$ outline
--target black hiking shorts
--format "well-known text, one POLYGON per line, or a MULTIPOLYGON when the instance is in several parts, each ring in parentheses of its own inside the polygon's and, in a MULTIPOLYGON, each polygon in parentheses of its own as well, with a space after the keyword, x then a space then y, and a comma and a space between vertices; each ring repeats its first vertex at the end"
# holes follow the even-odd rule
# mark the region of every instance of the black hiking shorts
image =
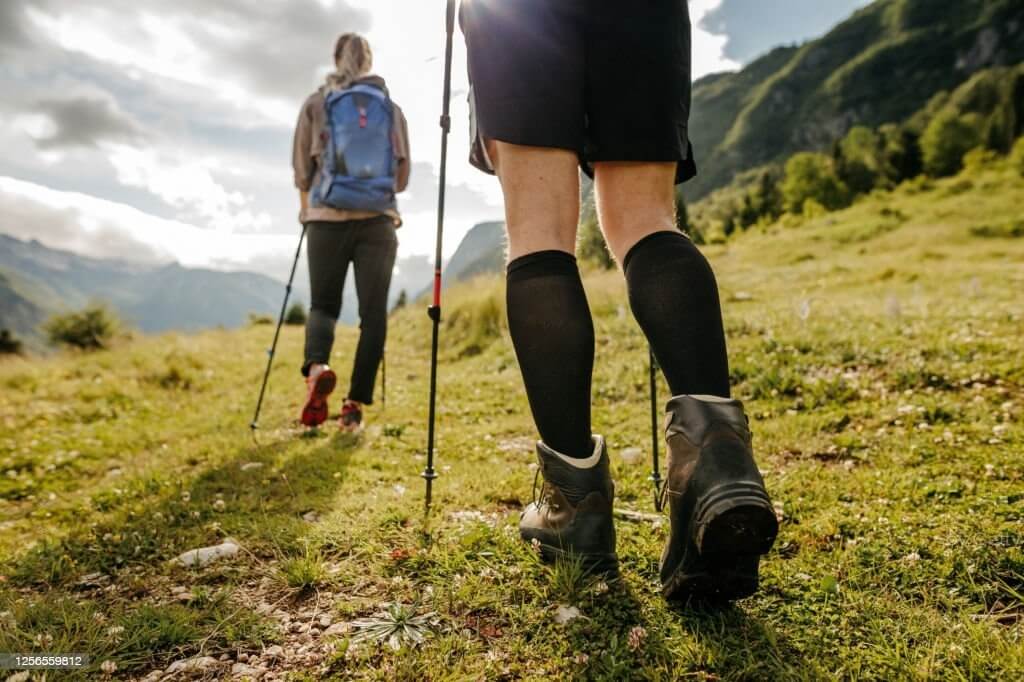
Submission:
POLYGON ((583 170, 592 176, 592 163, 600 161, 678 162, 677 183, 696 175, 688 134, 691 88, 691 27, 686 0, 463 0, 459 16, 468 49, 471 117, 471 163, 485 172, 494 172, 482 140, 493 139, 519 145, 558 148, 577 152, 583 170))

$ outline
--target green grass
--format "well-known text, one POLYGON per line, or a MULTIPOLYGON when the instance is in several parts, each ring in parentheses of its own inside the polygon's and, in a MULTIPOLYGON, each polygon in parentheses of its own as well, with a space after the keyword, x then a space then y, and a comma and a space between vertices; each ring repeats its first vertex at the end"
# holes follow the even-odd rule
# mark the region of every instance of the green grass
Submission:
MULTIPOLYGON (((433 513, 422 514, 429 320, 416 305, 397 314, 389 333, 387 409, 371 406, 362 436, 302 432, 292 425, 303 393, 298 375, 302 330, 286 327, 256 442, 247 431, 271 328, 138 339, 98 353, 3 361, 0 370, 0 651, 89 652, 95 663, 80 679, 95 679, 100 661, 115 660, 119 676, 139 677, 190 655, 226 656, 223 668, 279 644, 286 653, 269 667, 293 679, 1020 679, 1024 674, 1024 465, 1024 298, 1024 241, 1012 230, 1024 201, 1024 179, 997 168, 924 188, 916 184, 813 220, 780 223, 707 249, 722 286, 736 394, 747 402, 760 466, 783 518, 779 541, 762 565, 762 592, 726 610, 700 611, 665 604, 659 596, 657 562, 668 524, 617 520, 623 579, 610 585, 584 575, 569 562, 547 567, 516 536, 517 511, 530 500, 533 429, 503 317, 500 283, 479 281, 447 296, 438 407, 438 472, 433 513), (197 570, 170 563, 179 553, 231 537, 243 547, 236 557, 197 570), (361 622, 377 634, 410 627, 417 636, 364 636, 361 622), (569 606, 582 616, 558 625, 555 615, 569 606)), ((620 275, 595 272, 586 281, 598 339, 594 426, 610 443, 620 508, 653 512, 648 462, 626 463, 616 453, 650 446, 645 343, 630 316, 620 275)), ((344 372, 354 346, 355 330, 340 329, 335 363, 344 372)))

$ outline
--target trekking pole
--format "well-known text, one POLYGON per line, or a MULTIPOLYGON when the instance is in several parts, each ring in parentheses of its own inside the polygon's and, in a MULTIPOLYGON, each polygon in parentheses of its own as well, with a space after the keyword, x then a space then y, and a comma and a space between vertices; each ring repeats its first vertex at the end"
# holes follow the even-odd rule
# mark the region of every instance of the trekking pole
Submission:
POLYGON ((649 347, 649 373, 651 410, 652 444, 652 472, 649 478, 652 482, 654 487, 654 504, 657 511, 662 512, 662 479, 659 466, 659 451, 658 444, 659 440, 657 410, 657 378, 656 373, 658 368, 653 349, 649 347))
POLYGON ((267 350, 268 356, 267 364, 260 391, 254 415, 250 427, 254 437, 258 425, 258 421, 278 341, 279 333, 283 323, 295 273, 306 231, 306 225, 303 224, 302 230, 289 277, 285 290, 285 294, 271 348, 267 350))
POLYGON ((429 394, 427 460, 422 476, 426 481, 425 509, 429 510, 432 499, 432 484, 437 475, 434 464, 435 418, 437 363, 439 333, 442 267, 442 251, 444 218, 448 135, 450 131, 450 106, 453 39, 455 12, 455 0, 447 0, 446 15, 446 38, 442 114, 440 118, 441 136, 441 150, 439 178, 437 225, 432 304, 428 308, 428 315, 432 321, 431 360, 429 394))
POLYGON ((386 410, 386 378, 387 374, 386 353, 385 349, 382 353, 382 410, 386 410))

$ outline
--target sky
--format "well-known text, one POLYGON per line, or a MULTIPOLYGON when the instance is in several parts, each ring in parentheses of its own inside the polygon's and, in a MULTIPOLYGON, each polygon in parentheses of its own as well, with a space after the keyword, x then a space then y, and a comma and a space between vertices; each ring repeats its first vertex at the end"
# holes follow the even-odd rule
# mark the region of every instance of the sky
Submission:
MULTIPOLYGON (((0 232, 89 255, 155 263, 177 261, 188 266, 251 270, 286 279, 300 227, 290 164, 292 131, 301 103, 324 80, 337 34, 348 31, 366 33, 375 51, 375 71, 387 79, 393 99, 402 106, 409 121, 413 170, 409 191, 399 197, 405 223, 399 232, 399 255, 406 258, 433 253, 444 37, 444 0, 113 0, 0 0, 0 203, 0 232)), ((866 2, 854 0, 691 0, 694 27, 693 76, 736 69, 772 46, 813 38, 866 2)), ((456 30, 445 254, 450 255, 473 223, 503 217, 498 181, 469 167, 465 48, 456 30)))

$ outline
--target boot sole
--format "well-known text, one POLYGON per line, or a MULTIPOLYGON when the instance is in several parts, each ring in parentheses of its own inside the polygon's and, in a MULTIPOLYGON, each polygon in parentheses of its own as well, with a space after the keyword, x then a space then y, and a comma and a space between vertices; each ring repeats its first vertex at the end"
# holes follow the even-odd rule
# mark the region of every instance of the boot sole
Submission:
POLYGON ((302 424, 309 427, 319 426, 327 420, 328 414, 327 398, 335 388, 337 379, 335 373, 331 370, 326 370, 317 377, 312 393, 303 407, 301 418, 302 424))
POLYGON ((778 521, 773 507, 763 487, 754 483, 733 483, 716 487, 709 491, 697 505, 695 532, 695 542, 702 556, 724 556, 759 555, 768 554, 778 534, 778 521))
POLYGON ((704 570, 688 573, 679 570, 663 585, 662 592, 666 600, 678 602, 719 603, 742 599, 753 595, 758 589, 758 566, 760 555, 731 556, 724 565, 716 565, 711 562, 703 562, 704 570))
MULTIPOLYGON (((597 555, 591 554, 583 555, 541 543, 540 548, 541 560, 552 565, 560 559, 568 561, 579 560, 584 570, 587 575, 599 575, 611 578, 619 577, 619 564, 617 555, 613 554, 607 555, 597 555)), ((530 539, 524 537, 528 543, 530 539)))
POLYGON ((759 558, 770 551, 778 532, 778 521, 770 501, 763 487, 754 483, 730 483, 711 489, 697 505, 694 541, 701 558, 696 564, 701 570, 684 572, 685 560, 671 577, 664 583, 662 591, 666 600, 695 599, 713 601, 729 601, 749 597, 757 591, 759 558))

